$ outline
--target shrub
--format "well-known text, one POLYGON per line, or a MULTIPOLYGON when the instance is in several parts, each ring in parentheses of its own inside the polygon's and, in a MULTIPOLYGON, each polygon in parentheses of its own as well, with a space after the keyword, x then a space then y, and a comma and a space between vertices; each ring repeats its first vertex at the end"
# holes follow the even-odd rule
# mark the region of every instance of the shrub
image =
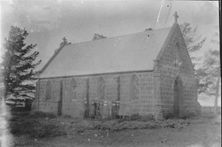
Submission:
POLYGON ((138 114, 134 114, 130 116, 123 116, 118 119, 119 122, 128 121, 136 121, 134 120, 143 121, 147 121, 154 120, 154 116, 152 115, 148 115, 142 116, 138 114))
POLYGON ((39 125, 34 127, 33 132, 29 135, 32 137, 38 138, 49 137, 59 136, 67 134, 60 128, 61 127, 57 125, 44 122, 45 123, 40 123, 39 125))
POLYGON ((176 115, 173 113, 166 113, 162 116, 166 119, 171 119, 176 118, 176 115))
POLYGON ((35 112, 32 114, 30 114, 30 117, 39 118, 47 117, 50 118, 56 118, 56 115, 55 114, 42 112, 38 111, 40 112, 35 112))
POLYGON ((43 117, 54 118, 54 115, 42 113, 34 113, 36 114, 26 115, 20 115, 14 116, 10 119, 9 123, 10 131, 13 135, 19 136, 22 135, 27 135, 31 137, 39 138, 46 137, 51 137, 55 136, 64 135, 66 134, 62 127, 61 127, 55 123, 50 122, 49 120, 47 121, 40 119, 43 117))
POLYGON ((155 120, 153 115, 146 115, 141 117, 141 121, 154 121, 155 120))

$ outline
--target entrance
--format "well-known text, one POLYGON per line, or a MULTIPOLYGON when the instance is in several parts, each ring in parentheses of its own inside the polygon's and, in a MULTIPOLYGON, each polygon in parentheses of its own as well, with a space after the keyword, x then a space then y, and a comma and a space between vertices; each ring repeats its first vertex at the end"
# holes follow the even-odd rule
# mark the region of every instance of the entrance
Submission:
POLYGON ((180 115, 181 102, 183 94, 182 91, 183 93, 183 89, 182 80, 178 77, 177 77, 174 83, 174 115, 177 117, 181 116, 180 115))

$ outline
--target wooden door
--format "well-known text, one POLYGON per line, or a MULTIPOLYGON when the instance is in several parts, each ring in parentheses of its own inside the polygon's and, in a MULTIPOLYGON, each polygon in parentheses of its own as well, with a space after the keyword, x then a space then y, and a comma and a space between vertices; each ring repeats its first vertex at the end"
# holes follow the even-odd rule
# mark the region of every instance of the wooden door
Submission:
POLYGON ((177 77, 174 83, 174 114, 177 118, 178 117, 180 116, 181 102, 183 94, 182 92, 183 92, 182 80, 178 77, 178 79, 177 77))

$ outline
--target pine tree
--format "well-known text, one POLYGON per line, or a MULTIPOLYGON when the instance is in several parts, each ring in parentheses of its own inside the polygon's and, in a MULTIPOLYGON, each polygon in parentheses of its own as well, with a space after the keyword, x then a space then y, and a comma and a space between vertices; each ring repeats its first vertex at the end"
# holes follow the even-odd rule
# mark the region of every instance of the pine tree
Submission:
POLYGON ((36 46, 36 44, 32 44, 26 45, 25 40, 28 36, 28 32, 24 29, 14 26, 12 26, 10 30, 8 38, 6 39, 5 40, 4 48, 5 52, 3 59, 3 73, 4 79, 5 93, 5 97, 12 95, 17 98, 21 97, 25 99, 32 99, 34 98, 35 86, 34 82, 35 78, 35 74, 34 70, 36 66, 40 64, 41 60, 37 61, 35 61, 37 57, 39 54, 39 52, 34 50, 36 46))

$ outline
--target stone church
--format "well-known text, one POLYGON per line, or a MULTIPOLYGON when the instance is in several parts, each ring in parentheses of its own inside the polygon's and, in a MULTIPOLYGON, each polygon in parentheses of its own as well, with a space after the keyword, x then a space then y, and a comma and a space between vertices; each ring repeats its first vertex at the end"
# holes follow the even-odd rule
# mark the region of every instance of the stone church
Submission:
POLYGON ((170 28, 152 29, 146 29, 145 31, 116 37, 110 38, 103 37, 103 38, 90 41, 72 44, 67 44, 60 47, 44 67, 40 73, 36 88, 36 98, 33 104, 33 111, 39 111, 53 113, 59 115, 68 115, 73 117, 88 118, 116 118, 116 117, 137 115, 144 116, 151 116, 157 119, 173 115, 179 117, 192 114, 197 114, 200 110, 200 106, 197 100, 197 81, 195 77, 193 66, 185 43, 175 14, 175 22, 170 28))

